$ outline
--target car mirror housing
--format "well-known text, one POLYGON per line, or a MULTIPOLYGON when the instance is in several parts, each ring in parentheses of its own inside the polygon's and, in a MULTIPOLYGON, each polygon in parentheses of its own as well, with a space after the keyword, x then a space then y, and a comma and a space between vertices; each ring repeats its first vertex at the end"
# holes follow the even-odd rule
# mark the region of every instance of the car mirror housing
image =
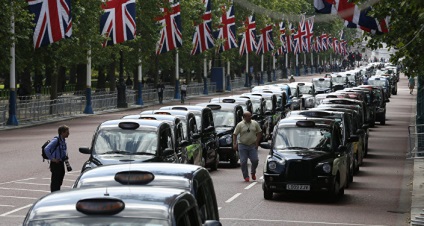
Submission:
POLYGON ((261 148, 267 149, 271 149, 271 144, 267 142, 261 142, 260 145, 261 148))
POLYGON ((200 138, 201 137, 200 134, 196 133, 192 135, 192 139, 196 140, 200 138))
POLYGON ((342 145, 341 144, 338 148, 338 152, 342 153, 346 153, 347 151, 347 147, 342 145))
POLYGON ((185 147, 189 145, 190 144, 189 141, 185 140, 181 140, 183 141, 180 141, 179 145, 181 146, 179 147, 185 147))
POLYGON ((356 135, 351 135, 348 140, 350 142, 358 142, 359 141, 359 137, 356 135))
POLYGON ((85 154, 91 154, 91 151, 89 147, 80 147, 79 150, 80 153, 85 154))
POLYGON ((161 155, 165 156, 168 156, 174 154, 174 149, 172 148, 165 148, 167 149, 163 150, 163 154, 161 155))

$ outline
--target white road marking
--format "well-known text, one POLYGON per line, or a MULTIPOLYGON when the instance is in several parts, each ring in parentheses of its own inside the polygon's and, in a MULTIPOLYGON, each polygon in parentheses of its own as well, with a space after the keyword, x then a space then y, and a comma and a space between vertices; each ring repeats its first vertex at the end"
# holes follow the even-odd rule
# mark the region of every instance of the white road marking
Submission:
POLYGON ((6 216, 12 213, 19 211, 23 209, 28 208, 32 206, 32 204, 31 204, 24 206, 13 210, 0 215, 1 216, 6 216))
POLYGON ((275 220, 259 219, 255 219, 237 218, 220 218, 220 220, 224 220, 241 221, 245 221, 268 222, 272 222, 291 223, 310 224, 315 225, 319 225, 317 224, 324 225, 335 225, 354 226, 387 226, 385 225, 375 225, 365 224, 347 223, 343 223, 337 222, 339 223, 327 222, 321 222, 305 221, 285 220, 275 220))
POLYGON ((0 189, 7 190, 14 190, 27 191, 31 191, 42 192, 49 193, 51 192, 50 190, 46 191, 48 190, 42 190, 26 189, 10 188, 8 188, 0 187, 0 189))
POLYGON ((254 182, 252 183, 248 186, 244 188, 245 190, 249 189, 258 183, 259 182, 254 182))
POLYGON ((0 207, 15 207, 12 205, 1 205, 0 203, 0 207))
POLYGON ((64 181, 75 182, 75 180, 67 179, 62 180, 64 181))
POLYGON ((263 180, 264 177, 262 176, 258 179, 263 180))
POLYGON ((218 207, 218 210, 221 210, 222 208, 223 207, 218 207))
POLYGON ((24 218, 27 216, 23 215, 8 215, 6 216, 0 216, 0 217, 11 218, 24 218))
POLYGON ((20 197, 16 196, 8 196, 0 195, 0 197, 10 198, 23 199, 27 199, 36 200, 40 198, 28 197, 24 197, 18 196, 20 197))
POLYGON ((0 184, 1 185, 13 183, 15 183, 20 181, 31 180, 36 178, 26 178, 28 179, 24 179, 12 181, 1 183, 0 184))
POLYGON ((22 184, 37 185, 45 185, 49 186, 51 184, 44 184, 36 183, 22 182, 14 182, 17 183, 22 184))
POLYGON ((232 197, 226 201, 224 202, 228 203, 232 202, 232 201, 242 194, 243 193, 238 193, 236 194, 232 197))

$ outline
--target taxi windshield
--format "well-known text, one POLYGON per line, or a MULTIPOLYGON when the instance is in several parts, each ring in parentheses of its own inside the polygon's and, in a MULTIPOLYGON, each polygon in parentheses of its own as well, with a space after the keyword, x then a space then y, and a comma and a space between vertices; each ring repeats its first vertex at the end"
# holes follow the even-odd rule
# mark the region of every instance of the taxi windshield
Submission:
POLYGON ((341 84, 339 83, 344 84, 346 82, 346 78, 344 77, 334 77, 332 78, 333 82, 334 83, 336 83, 341 84))
POLYGON ((278 130, 274 142, 274 149, 280 152, 289 151, 294 148, 302 148, 320 151, 331 151, 331 133, 328 129, 322 128, 312 127, 287 127, 278 130))
POLYGON ((306 85, 302 85, 304 86, 299 86, 299 90, 300 94, 312 94, 312 86, 306 85))
POLYGON ((215 127, 231 127, 235 126, 235 117, 233 111, 214 110, 213 113, 213 118, 215 127))
POLYGON ((325 80, 319 81, 321 80, 317 80, 313 81, 315 87, 318 88, 329 88, 330 86, 330 80, 325 80))
POLYGON ((384 87, 385 85, 385 80, 368 80, 368 83, 371 85, 381 86, 384 87))
POLYGON ((157 146, 157 135, 155 131, 135 130, 109 129, 104 129, 99 131, 95 140, 93 147, 93 152, 97 154, 135 154, 139 153, 150 154, 156 154, 157 146))
POLYGON ((254 114, 261 114, 261 101, 259 100, 252 100, 253 115, 254 114))
POLYGON ((169 225, 168 221, 164 219, 148 219, 125 217, 111 217, 101 216, 101 220, 99 220, 99 216, 94 216, 92 217, 70 218, 68 219, 64 218, 54 219, 38 220, 29 222, 28 226, 79 226, 83 225, 100 226, 119 226, 123 225, 130 226, 142 225, 153 226, 164 226, 169 225))

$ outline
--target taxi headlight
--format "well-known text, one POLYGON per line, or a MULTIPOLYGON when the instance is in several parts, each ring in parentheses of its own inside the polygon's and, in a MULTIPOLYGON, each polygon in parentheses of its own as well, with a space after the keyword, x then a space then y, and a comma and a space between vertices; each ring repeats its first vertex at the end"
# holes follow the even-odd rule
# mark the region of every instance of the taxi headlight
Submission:
POLYGON ((331 165, 327 163, 326 163, 322 165, 322 168, 325 173, 330 173, 331 171, 331 165))
POLYGON ((276 162, 275 161, 272 161, 268 162, 268 168, 271 170, 275 170, 277 166, 276 162))
POLYGON ((232 136, 230 135, 229 137, 228 135, 225 139, 226 143, 228 144, 232 144, 232 136))

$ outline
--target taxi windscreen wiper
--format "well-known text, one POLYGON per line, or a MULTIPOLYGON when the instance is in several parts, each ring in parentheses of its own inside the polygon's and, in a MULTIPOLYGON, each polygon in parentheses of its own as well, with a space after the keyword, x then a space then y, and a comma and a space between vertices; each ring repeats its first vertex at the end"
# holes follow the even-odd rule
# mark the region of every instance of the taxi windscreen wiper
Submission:
POLYGON ((155 154, 148 152, 137 152, 133 153, 133 155, 155 155, 155 154))
POLYGON ((104 154, 131 154, 129 152, 125 151, 108 151, 110 152, 101 153, 104 154))
POLYGON ((300 149, 307 150, 310 148, 302 147, 286 147, 282 149, 300 149))

